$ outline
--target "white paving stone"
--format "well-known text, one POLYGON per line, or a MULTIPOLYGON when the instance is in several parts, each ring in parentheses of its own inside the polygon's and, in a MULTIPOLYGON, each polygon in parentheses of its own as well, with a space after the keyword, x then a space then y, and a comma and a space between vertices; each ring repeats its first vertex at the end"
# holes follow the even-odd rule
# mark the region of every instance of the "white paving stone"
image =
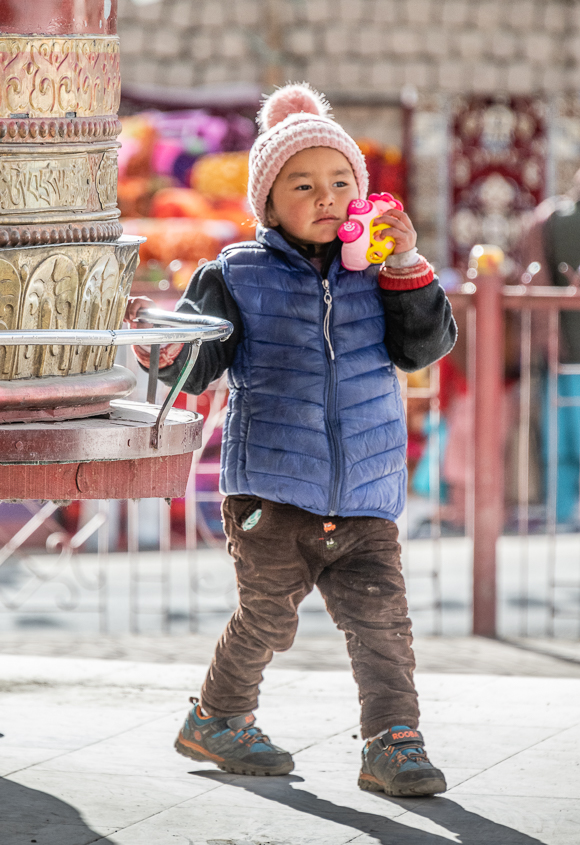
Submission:
POLYGON ((444 845, 450 841, 464 845, 578 845, 580 838, 580 679, 456 674, 417 674, 424 732, 430 757, 446 771, 450 791, 435 799, 393 799, 357 790, 361 747, 356 689, 347 671, 315 672, 275 669, 266 672, 258 723, 279 743, 293 752, 297 769, 285 778, 238 777, 176 755, 171 745, 187 709, 187 695, 206 673, 204 666, 90 659, 0 655, 0 803, 0 843, 10 845, 90 845, 310 845, 444 845))

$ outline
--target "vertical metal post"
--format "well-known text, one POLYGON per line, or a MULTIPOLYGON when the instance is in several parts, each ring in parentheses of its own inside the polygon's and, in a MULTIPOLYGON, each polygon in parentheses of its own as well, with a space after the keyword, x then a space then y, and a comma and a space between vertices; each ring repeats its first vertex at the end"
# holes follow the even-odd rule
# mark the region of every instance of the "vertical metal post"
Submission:
POLYGON ((441 506, 440 495, 441 437, 440 426, 441 420, 439 394, 440 390, 439 368, 437 364, 430 367, 429 431, 429 495, 431 506, 431 534, 433 561, 431 577, 434 603, 434 631, 435 635, 441 635, 443 622, 442 613, 441 574, 441 518, 440 514, 441 506))
POLYGON ((170 500, 159 499, 159 522, 160 538, 159 545, 161 564, 162 615, 162 627, 164 635, 171 633, 171 535, 170 512, 170 500))
POLYGON ((140 596, 139 559, 139 501, 131 499, 127 501, 127 538, 129 558, 130 580, 129 600, 130 604, 129 612, 130 626, 130 633, 135 634, 139 633, 139 600, 140 596))
POLYGON ((474 423, 475 416, 474 409, 475 380, 476 342, 476 309, 471 306, 467 310, 466 321, 467 343, 467 363, 466 367, 468 390, 468 429, 469 433, 466 460, 465 521, 466 536, 472 540, 474 535, 474 477, 475 446, 474 423))
POLYGON ((472 250, 470 268, 477 271, 476 311, 475 418, 474 495, 473 612, 473 634, 491 637, 496 637, 496 545, 502 528, 503 514, 503 439, 502 435, 503 415, 503 325, 501 265, 503 261, 503 252, 496 247, 479 245, 472 250))
POLYGON ((559 329, 560 325, 559 312, 552 308, 549 312, 548 369, 548 485, 547 509, 548 559, 548 603, 549 607, 548 630, 548 636, 553 637, 555 630, 556 553, 557 507, 558 485, 558 445, 559 387, 558 383, 559 367, 559 329))
POLYGON ((109 552, 110 512, 110 502, 105 500, 100 500, 98 505, 100 514, 104 517, 104 521, 98 530, 98 573, 99 595, 99 632, 102 634, 108 633, 108 574, 109 552))
MULTIPOLYGON (((195 455, 194 458, 185 496, 185 523, 188 581, 188 605, 189 629, 190 633, 198 632, 199 622, 198 585, 197 530, 197 512, 196 475, 197 461, 195 455)), ((188 396, 187 404, 188 410, 197 411, 197 396, 188 396)))
POLYGON ((155 404, 157 392, 157 384, 159 372, 160 350, 160 344, 154 344, 151 346, 150 357, 150 362, 147 389, 147 402, 150 404, 155 404))
POLYGON ((520 636, 526 635, 528 630, 529 602, 529 466, 531 410, 531 340, 532 316, 530 308, 522 311, 521 320, 520 361, 520 398, 518 452, 518 530, 520 541, 520 636))

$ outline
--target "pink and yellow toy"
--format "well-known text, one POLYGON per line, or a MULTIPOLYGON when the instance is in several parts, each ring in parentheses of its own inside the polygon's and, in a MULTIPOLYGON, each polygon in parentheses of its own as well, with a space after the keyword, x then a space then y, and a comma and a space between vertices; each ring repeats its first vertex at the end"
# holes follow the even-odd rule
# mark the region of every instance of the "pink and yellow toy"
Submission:
POLYGON ((351 201, 347 210, 349 219, 339 227, 337 235, 343 242, 341 253, 342 265, 347 269, 354 271, 364 270, 371 264, 381 264, 395 248, 395 242, 393 238, 387 237, 382 240, 376 238, 377 233, 391 227, 386 224, 374 225, 374 220, 391 208, 403 209, 403 205, 389 193, 376 194, 372 193, 367 200, 359 199, 351 201))

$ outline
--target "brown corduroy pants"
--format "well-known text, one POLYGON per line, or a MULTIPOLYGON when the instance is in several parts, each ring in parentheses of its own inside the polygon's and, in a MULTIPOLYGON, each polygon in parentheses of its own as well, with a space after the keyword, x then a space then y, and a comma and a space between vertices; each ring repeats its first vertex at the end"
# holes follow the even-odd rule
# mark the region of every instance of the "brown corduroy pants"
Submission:
POLYGON ((417 728, 419 713, 413 674, 415 665, 400 557, 397 526, 389 520, 363 517, 321 517, 291 505, 280 504, 250 496, 230 496, 223 502, 223 516, 229 551, 235 562, 240 602, 219 641, 201 693, 201 704, 208 714, 226 718, 256 709, 262 673, 275 652, 287 650, 293 644, 298 622, 297 608, 302 600, 317 586, 337 627, 344 632, 361 703, 361 730, 364 739, 398 724, 417 728), (261 507, 262 515, 252 527, 245 531, 241 525, 261 507))

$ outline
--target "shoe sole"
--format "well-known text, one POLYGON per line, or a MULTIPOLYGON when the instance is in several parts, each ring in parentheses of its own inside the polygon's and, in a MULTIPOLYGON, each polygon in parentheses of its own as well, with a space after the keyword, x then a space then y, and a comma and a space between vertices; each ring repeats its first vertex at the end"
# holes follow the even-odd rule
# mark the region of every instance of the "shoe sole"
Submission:
POLYGON ((225 759, 212 754, 201 747, 188 742, 179 735, 174 744, 176 751, 181 755, 197 761, 208 762, 213 762, 221 770, 229 773, 253 776, 279 776, 286 775, 292 772, 294 768, 294 762, 291 760, 277 767, 270 767, 268 768, 256 766, 251 767, 238 761, 225 759))
POLYGON ((361 790, 375 792, 383 792, 388 795, 395 797, 429 796, 446 792, 447 788, 446 782, 443 776, 435 776, 421 779, 415 784, 409 784, 397 786, 396 783, 390 786, 386 785, 370 774, 364 773, 360 773, 358 781, 358 785, 361 790))

